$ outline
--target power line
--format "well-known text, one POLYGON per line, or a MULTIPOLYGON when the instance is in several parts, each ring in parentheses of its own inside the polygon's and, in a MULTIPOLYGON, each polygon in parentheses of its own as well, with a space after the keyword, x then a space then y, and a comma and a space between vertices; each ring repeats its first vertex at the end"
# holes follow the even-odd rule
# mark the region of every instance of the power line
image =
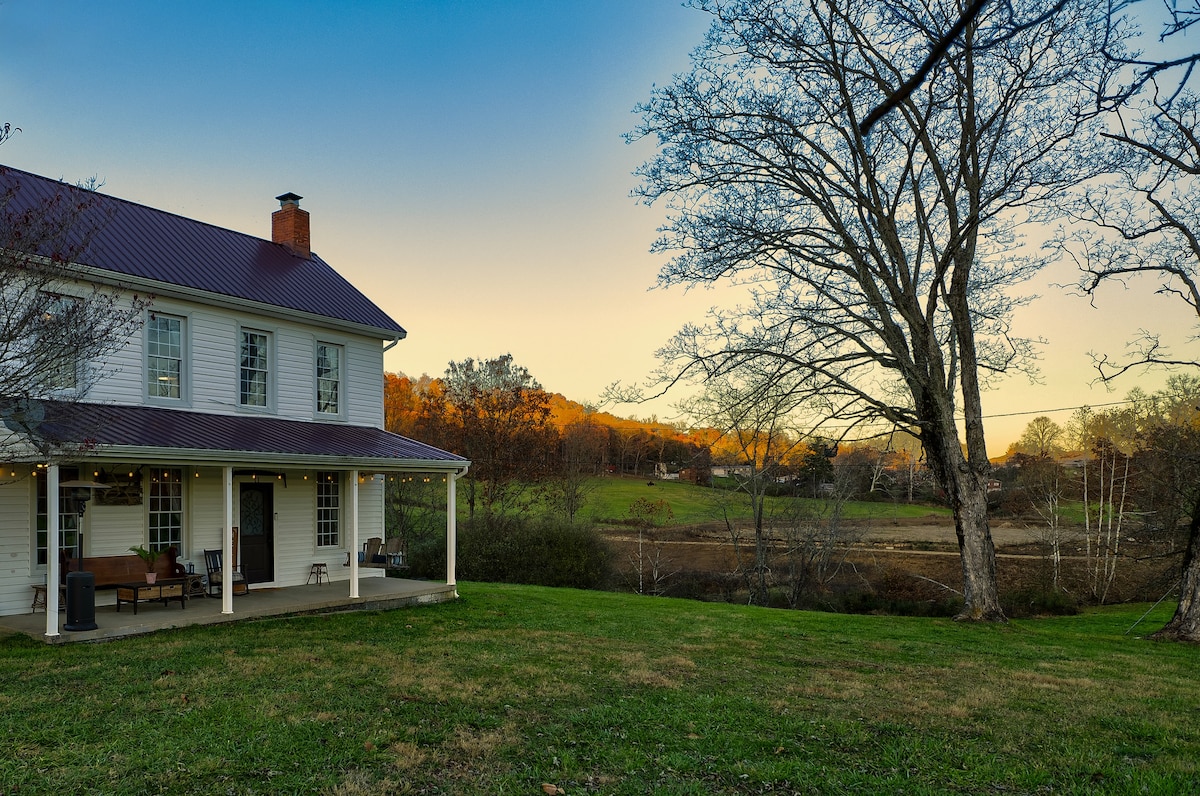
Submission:
POLYGON ((1136 400, 1125 400, 1096 404, 1090 404, 1052 409, 1032 410, 984 415, 983 419, 1033 415, 1048 414, 1069 411, 1073 411, 1086 408, 1099 408, 1116 406, 1136 403, 1136 400))

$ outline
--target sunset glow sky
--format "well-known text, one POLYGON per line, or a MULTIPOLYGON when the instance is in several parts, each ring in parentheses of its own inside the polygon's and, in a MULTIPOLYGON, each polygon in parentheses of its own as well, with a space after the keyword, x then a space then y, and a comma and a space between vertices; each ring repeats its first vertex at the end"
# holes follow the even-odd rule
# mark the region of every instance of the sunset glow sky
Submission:
MULTIPOLYGON (((629 146, 620 137, 637 123, 632 108, 687 65, 689 50, 700 41, 708 18, 671 0, 512 0, 508 2, 164 2, 0 0, 0 118, 23 130, 0 148, 0 163, 73 182, 97 175, 105 193, 266 238, 277 194, 295 191, 312 217, 312 248, 407 328, 410 336, 386 355, 388 370, 441 375, 449 361, 511 352, 546 388, 578 401, 594 401, 612 381, 639 382, 655 366, 654 351, 685 321, 699 319, 720 293, 650 290, 664 258, 648 254, 662 211, 634 203, 632 171, 653 152, 646 143, 629 146)), ((1163 377, 1127 377, 1112 393, 1093 385, 1088 350, 1117 352, 1137 328, 1188 330, 1191 320, 1181 302, 1151 296, 1153 282, 1110 287, 1092 305, 1054 285, 1074 282, 1073 267, 1064 265, 1047 273, 1034 289, 1043 297, 1020 314, 1017 333, 1047 337, 1040 385, 1013 378, 985 396, 991 455, 999 455, 1035 412, 1065 423, 1070 413, 1048 410, 1117 401, 1134 385, 1155 389, 1163 377)), ((648 405, 608 407, 616 414, 669 418, 676 397, 648 405)))

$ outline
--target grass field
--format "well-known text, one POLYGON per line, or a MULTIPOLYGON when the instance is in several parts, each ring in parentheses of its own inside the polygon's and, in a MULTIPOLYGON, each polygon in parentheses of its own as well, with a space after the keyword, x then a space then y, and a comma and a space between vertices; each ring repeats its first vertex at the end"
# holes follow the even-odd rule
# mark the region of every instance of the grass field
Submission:
MULTIPOLYGON (((672 524, 683 525, 703 524, 721 518, 714 505, 717 500, 730 497, 730 493, 676 481, 606 477, 593 479, 594 488, 583 511, 583 515, 600 521, 622 519, 628 516, 629 507, 636 499, 665 500, 670 505, 674 516, 672 524)), ((843 506, 846 518, 917 519, 929 516, 949 517, 951 512, 947 508, 879 502, 852 501, 843 506)), ((743 507, 736 518, 749 520, 749 511, 743 507)), ((778 506, 781 500, 769 497, 768 509, 778 506)), ((821 501, 803 500, 819 510, 821 501)))
POLYGON ((21 637, 0 638, 0 794, 115 793, 541 794, 545 783, 567 794, 1049 794, 1200 793, 1200 649, 1144 642, 1134 635, 1160 626, 1170 613, 1164 605, 1127 636, 1144 607, 1107 608, 1072 617, 975 627, 937 620, 802 613, 594 592, 462 583, 460 602, 416 609, 283 619, 179 630, 105 645, 46 646, 21 637))

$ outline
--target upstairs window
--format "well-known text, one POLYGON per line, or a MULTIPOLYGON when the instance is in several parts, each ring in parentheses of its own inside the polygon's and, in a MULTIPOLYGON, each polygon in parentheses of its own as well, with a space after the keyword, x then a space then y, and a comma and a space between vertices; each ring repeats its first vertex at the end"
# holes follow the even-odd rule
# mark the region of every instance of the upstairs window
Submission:
POLYGON ((166 315, 152 314, 147 323, 147 355, 146 366, 148 395, 152 398, 178 399, 182 398, 183 376, 183 319, 166 315))
POLYGON ((336 415, 341 413, 340 395, 342 380, 342 368, 343 350, 341 346, 324 343, 318 343, 316 347, 316 404, 318 413, 336 415))
POLYGON ((270 337, 267 333, 249 330, 241 330, 239 394, 239 402, 241 406, 268 407, 269 367, 269 351, 270 337))
POLYGON ((78 388, 80 380, 80 365, 78 348, 80 301, 72 297, 46 293, 41 296, 43 303, 34 359, 41 367, 44 386, 50 390, 73 390, 78 388))

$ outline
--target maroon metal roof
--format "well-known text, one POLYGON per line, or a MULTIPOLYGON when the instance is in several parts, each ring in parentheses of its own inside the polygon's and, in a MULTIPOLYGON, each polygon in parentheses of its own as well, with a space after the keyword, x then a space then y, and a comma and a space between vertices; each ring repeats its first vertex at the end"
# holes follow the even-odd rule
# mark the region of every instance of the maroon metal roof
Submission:
POLYGON ((293 254, 283 245, 95 192, 84 191, 68 184, 0 165, 0 197, 8 197, 5 213, 19 213, 62 196, 71 203, 87 202, 78 227, 94 231, 82 255, 72 258, 81 264, 132 277, 138 277, 313 314, 378 329, 390 337, 406 334, 401 326, 315 254, 306 259, 293 254))
POLYGON ((241 461, 249 454, 260 455, 268 462, 272 456, 363 460, 376 458, 378 466, 385 467, 388 460, 421 460, 451 465, 468 463, 462 457, 414 440, 371 427, 295 421, 261 416, 232 416, 147 407, 78 403, 44 402, 45 416, 35 431, 38 435, 60 444, 84 445, 102 455, 105 447, 171 449, 228 454, 241 461))

